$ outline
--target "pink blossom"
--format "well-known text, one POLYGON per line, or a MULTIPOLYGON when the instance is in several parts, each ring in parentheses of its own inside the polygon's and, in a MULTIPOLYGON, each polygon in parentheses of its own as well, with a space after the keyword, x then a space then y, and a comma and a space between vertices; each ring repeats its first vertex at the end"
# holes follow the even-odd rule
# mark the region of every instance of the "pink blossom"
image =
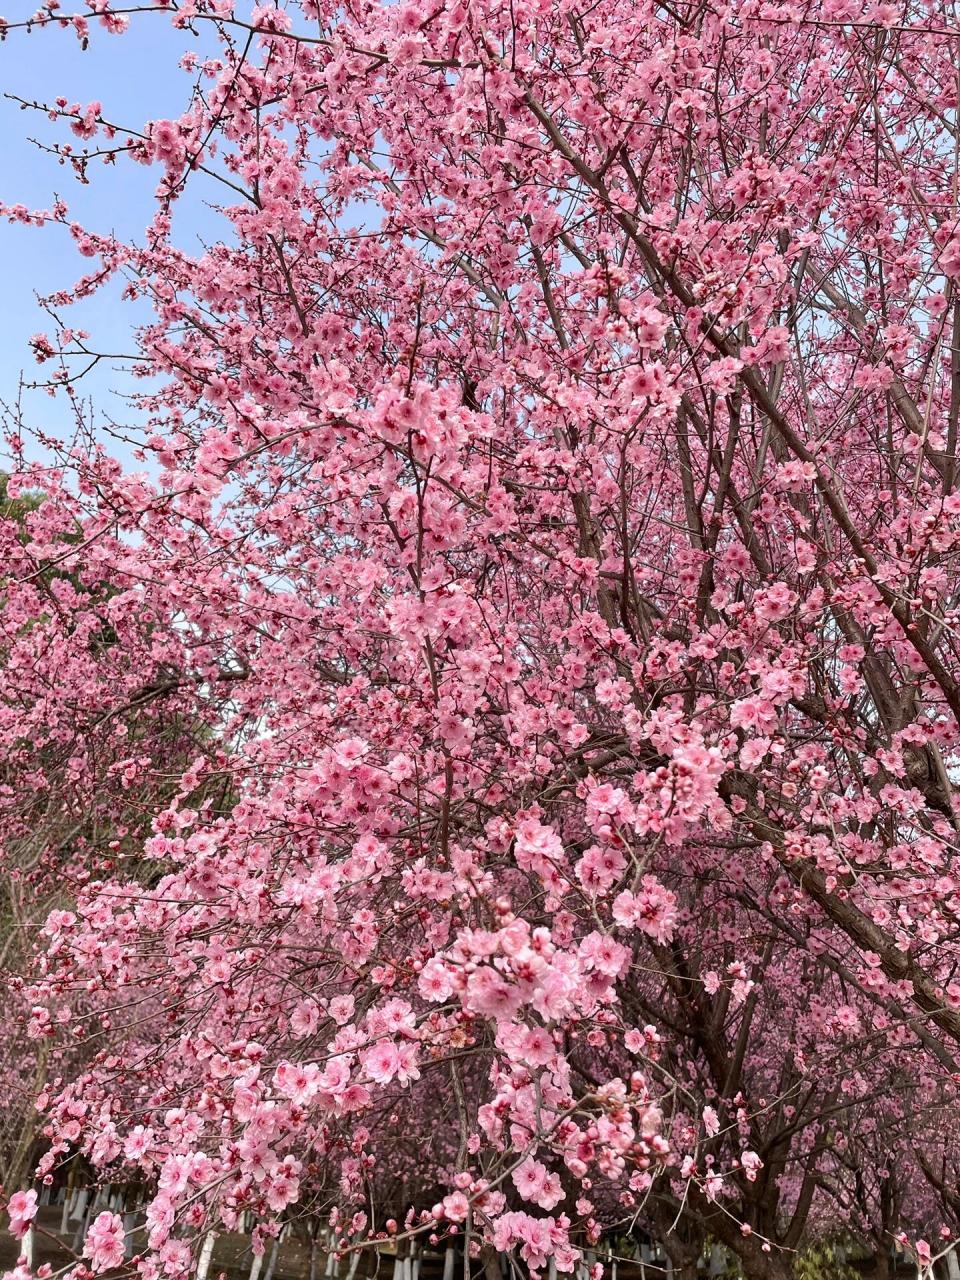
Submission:
POLYGON ((14 1192, 8 1202, 7 1209, 10 1220, 10 1233, 18 1239, 22 1239, 30 1228, 37 1214, 37 1193, 32 1190, 14 1192))
POLYGON ((84 1252, 91 1260, 91 1267, 96 1272, 107 1271, 120 1265, 124 1257, 124 1232, 122 1220, 118 1214, 105 1211, 99 1214, 87 1232, 84 1248, 84 1252))
POLYGON ((373 1047, 361 1053, 361 1061, 369 1078, 380 1084, 387 1084, 400 1072, 401 1060, 397 1045, 392 1040, 380 1040, 373 1047))
POLYGON ((613 918, 621 926, 637 928, 662 942, 670 941, 676 926, 676 898, 652 876, 644 876, 642 891, 638 894, 625 891, 617 896, 613 904, 613 918))

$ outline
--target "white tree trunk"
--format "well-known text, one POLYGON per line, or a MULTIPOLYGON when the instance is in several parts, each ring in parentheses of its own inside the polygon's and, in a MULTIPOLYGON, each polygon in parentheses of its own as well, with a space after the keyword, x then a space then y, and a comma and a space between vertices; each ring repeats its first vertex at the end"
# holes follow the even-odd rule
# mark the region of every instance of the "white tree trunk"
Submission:
POLYGON ((214 1247, 217 1236, 217 1232, 210 1230, 204 1238, 199 1257, 196 1274, 196 1280, 206 1280, 210 1267, 214 1247))
POLYGON ((88 1228, 98 1207, 98 1196, 94 1196, 87 1206, 84 1212, 80 1215, 72 1243, 72 1249, 74 1253, 79 1253, 88 1228))
POLYGON ((274 1274, 276 1269, 280 1244, 279 1237, 273 1239, 273 1241, 265 1280, 273 1280, 274 1274))
POLYGON ((85 1187, 75 1193, 71 1207, 69 1216, 71 1220, 75 1220, 83 1218, 89 1196, 89 1189, 85 1187))
POLYGON ((137 1221, 138 1215, 134 1210, 124 1213, 123 1217, 125 1257, 132 1257, 135 1251, 133 1237, 138 1225, 137 1221))

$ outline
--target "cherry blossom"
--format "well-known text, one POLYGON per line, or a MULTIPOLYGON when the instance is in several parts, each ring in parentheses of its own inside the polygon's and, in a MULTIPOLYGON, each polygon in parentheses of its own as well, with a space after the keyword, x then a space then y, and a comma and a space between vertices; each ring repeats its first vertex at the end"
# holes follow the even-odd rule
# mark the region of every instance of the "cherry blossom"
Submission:
MULTIPOLYGON (((144 235, 129 241, 74 221, 65 202, 3 208, 9 219, 73 238, 82 274, 46 301, 50 329, 30 341, 47 388, 82 410, 83 371, 106 356, 69 309, 116 283, 139 317, 128 356, 143 386, 122 432, 135 464, 93 433, 24 450, 29 422, 13 424, 10 499, 44 496, 21 520, 4 517, 0 735, 9 772, 0 801, 0 842, 29 942, 7 987, 38 1105, 41 1179, 80 1154, 104 1183, 130 1178, 146 1189, 144 1280, 189 1272, 209 1232, 253 1227, 257 1251, 288 1222, 322 1213, 344 1255, 390 1238, 512 1252, 531 1272, 573 1272, 606 1231, 656 1233, 689 1277, 708 1238, 733 1251, 750 1280, 787 1280, 797 1248, 841 1223, 881 1250, 897 1232, 918 1243, 957 1228, 955 1116, 960 1059, 956 773, 960 740, 956 100, 957 35, 942 3, 691 6, 446 4, 196 3, 184 7, 41 6, 30 29, 65 23, 84 41, 170 20, 184 42, 182 112, 121 123, 108 102, 42 104, 65 131, 57 158, 84 183, 104 160, 153 170, 157 207, 144 235), (181 229, 184 197, 206 200, 222 230, 196 245, 181 229)), ((86 1255, 103 1270, 123 1256, 119 1220, 107 1212, 92 1224, 86 1255)))

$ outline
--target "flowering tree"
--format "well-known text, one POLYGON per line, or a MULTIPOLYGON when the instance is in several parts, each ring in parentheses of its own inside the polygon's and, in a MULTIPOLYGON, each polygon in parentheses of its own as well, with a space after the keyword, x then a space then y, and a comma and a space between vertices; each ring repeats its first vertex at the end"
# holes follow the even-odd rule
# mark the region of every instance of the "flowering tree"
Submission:
MULTIPOLYGON (((4 764, 0 796, 0 829, 4 863, 0 997, 9 1026, 16 1026, 30 951, 49 911, 73 902, 79 889, 92 877, 124 864, 138 879, 151 873, 139 854, 152 812, 171 794, 170 769, 176 775, 210 739, 204 723, 180 717, 170 699, 158 699, 165 676, 141 641, 153 624, 130 613, 113 583, 103 580, 94 555, 76 557, 78 520, 69 495, 61 491, 42 502, 34 495, 3 502, 0 531, 4 567, 0 611, 0 714, 4 764), (72 572, 62 569, 64 555, 76 562, 72 572), (164 760, 168 774, 154 772, 158 760, 164 760)), ((14 1189, 27 1169, 36 1127, 36 1098, 51 1069, 61 1070, 84 1052, 70 1037, 52 1047, 46 1036, 33 1043, 16 1034, 6 1037, 1 1064, 5 1101, 0 1149, 0 1185, 14 1189)), ((33 1011, 47 1032, 45 1010, 33 1011)))
MULTIPOLYGON (((50 304, 57 312, 114 278, 154 310, 130 357, 145 376, 143 472, 129 474, 97 447, 70 459, 81 545, 36 549, 37 563, 90 564, 114 587, 110 625, 135 639, 122 705, 144 698, 210 725, 216 739, 149 808, 135 859, 153 878, 102 865, 47 922, 30 1030, 100 1037, 85 1070, 64 1075, 41 1094, 50 1146, 41 1174, 79 1143, 105 1175, 126 1162, 151 1181, 145 1277, 188 1271, 210 1230, 257 1221, 257 1247, 301 1201, 329 1210, 343 1252, 382 1238, 467 1236, 482 1258, 514 1249, 529 1269, 570 1269, 605 1226, 682 1221, 688 1253, 719 1232, 758 1278, 783 1267, 816 1214, 857 1202, 848 1185, 880 1142, 905 1151, 912 1091, 886 1116, 875 1099, 904 1085, 893 1051, 910 1047, 941 1112, 954 1105, 960 1048, 954 783, 960 712, 956 463, 960 362, 955 25, 942 4, 592 4, 294 2, 247 11, 224 0, 114 8, 100 0, 80 14, 45 5, 29 24, 72 26, 84 42, 135 21, 172 21, 210 44, 182 61, 196 85, 180 118, 124 127, 103 104, 47 103, 75 134, 59 151, 85 181, 102 158, 157 167, 157 211, 140 245, 72 224, 66 204, 9 217, 68 226, 92 271, 50 304), (198 254, 176 239, 177 200, 195 182, 220 206, 225 234, 198 254), (414 1162, 401 1141, 402 1117, 434 1114, 443 1138, 414 1162), (198 788, 230 797, 221 807, 196 803, 198 788), (380 1189, 407 1214, 385 1222, 380 1189)), ((66 319, 32 346, 68 394, 98 352, 66 319)), ((118 1262, 120 1220, 104 1215, 86 1243, 94 1271, 118 1262)), ((937 1225, 936 1173, 913 1222, 937 1225)), ((27 467, 18 485, 70 484, 27 467)))

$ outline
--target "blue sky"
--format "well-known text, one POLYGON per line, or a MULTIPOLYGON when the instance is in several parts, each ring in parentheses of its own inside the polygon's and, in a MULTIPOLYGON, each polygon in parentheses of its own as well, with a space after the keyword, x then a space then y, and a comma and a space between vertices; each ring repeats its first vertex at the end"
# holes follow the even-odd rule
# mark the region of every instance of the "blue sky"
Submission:
MULTIPOLYGON (((113 37, 92 23, 90 45, 85 53, 73 33, 51 28, 12 32, 0 46, 0 85, 5 93, 47 103, 61 95, 82 104, 98 99, 107 118, 139 128, 146 120, 179 115, 189 99, 191 78, 177 66, 181 53, 197 44, 190 34, 173 30, 168 15, 158 12, 135 16, 127 33, 113 37)), ((40 112, 24 111, 6 98, 0 100, 0 200, 36 208, 49 208, 55 192, 67 202, 73 219, 94 229, 137 239, 151 216, 153 191, 161 172, 126 161, 92 167, 90 185, 82 186, 56 158, 37 149, 28 140, 79 142, 63 123, 53 124, 40 112)), ((60 227, 35 228, 0 221, 0 260, 3 264, 3 304, 0 308, 0 401, 14 402, 22 371, 27 381, 42 376, 50 366, 36 366, 27 345, 30 335, 52 328, 34 296, 68 286, 92 264, 78 255, 67 232, 60 227)), ((131 351, 130 331, 138 316, 132 307, 119 301, 119 290, 110 290, 71 312, 69 321, 92 332, 91 345, 109 351, 131 351)), ((135 384, 122 371, 102 363, 81 385, 98 412, 133 424, 136 416, 121 395, 135 384)), ((34 391, 23 396, 26 421, 56 435, 69 432, 73 420, 65 399, 34 391)), ((180 213, 179 243, 187 245, 201 231, 208 239, 218 235, 218 218, 195 199, 180 213)), ((3 15, 11 23, 36 11, 36 0, 4 0, 3 15)), ((63 12, 74 12, 68 0, 64 0, 63 12)))

